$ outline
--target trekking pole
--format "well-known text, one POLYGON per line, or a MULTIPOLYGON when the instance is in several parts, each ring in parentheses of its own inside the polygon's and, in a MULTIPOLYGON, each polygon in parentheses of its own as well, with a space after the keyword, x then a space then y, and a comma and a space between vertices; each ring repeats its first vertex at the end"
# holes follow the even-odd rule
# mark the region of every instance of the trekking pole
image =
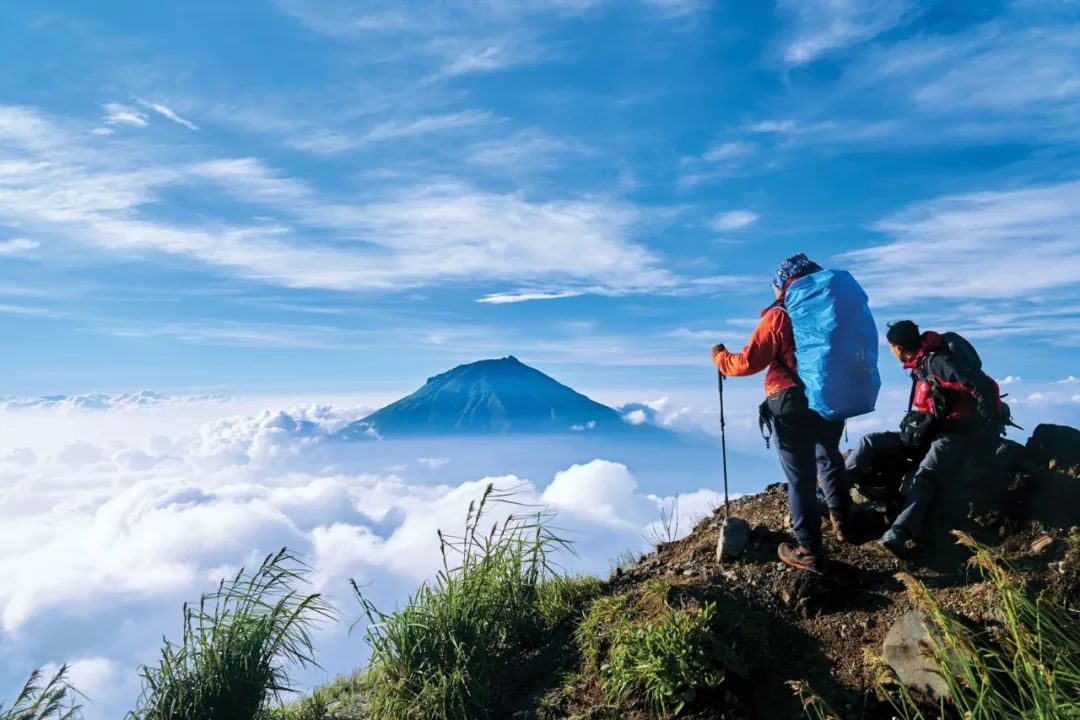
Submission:
POLYGON ((729 517, 730 513, 729 506, 728 475, 726 449, 726 423, 724 411, 724 376, 722 372, 718 370, 718 383, 720 406, 721 434, 722 446, 722 457, 724 488, 724 511, 725 522, 729 517))

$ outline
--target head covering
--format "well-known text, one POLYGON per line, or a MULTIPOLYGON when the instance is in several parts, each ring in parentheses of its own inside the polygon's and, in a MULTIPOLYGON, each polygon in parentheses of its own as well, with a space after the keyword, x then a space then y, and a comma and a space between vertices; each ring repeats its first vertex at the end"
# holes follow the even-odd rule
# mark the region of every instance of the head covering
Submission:
POLYGON ((823 270, 820 266, 808 259, 805 254, 800 253, 783 261, 777 268, 773 284, 779 291, 784 291, 792 280, 823 270))

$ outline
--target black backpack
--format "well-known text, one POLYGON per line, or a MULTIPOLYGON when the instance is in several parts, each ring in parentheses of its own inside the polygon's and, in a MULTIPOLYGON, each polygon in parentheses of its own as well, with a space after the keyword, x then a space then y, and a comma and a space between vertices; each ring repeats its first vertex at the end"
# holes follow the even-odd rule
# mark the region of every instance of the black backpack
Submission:
POLYGON ((946 332, 941 335, 946 351, 961 363, 976 370, 981 370, 983 366, 982 361, 975 348, 967 339, 955 332, 946 332))
MULTIPOLYGON (((943 346, 938 352, 947 352, 961 364, 978 371, 982 372, 983 363, 977 351, 969 341, 958 333, 949 331, 941 334, 943 346)), ((1023 430, 1013 420, 1009 406, 1001 400, 1008 394, 998 396, 1000 411, 995 423, 1004 435, 1005 428, 1010 426, 1023 430)), ((939 390, 931 374, 926 372, 933 393, 937 395, 939 390)), ((913 373, 913 382, 909 404, 909 412, 914 398, 916 379, 913 373)), ((993 386, 998 387, 995 381, 993 386)))

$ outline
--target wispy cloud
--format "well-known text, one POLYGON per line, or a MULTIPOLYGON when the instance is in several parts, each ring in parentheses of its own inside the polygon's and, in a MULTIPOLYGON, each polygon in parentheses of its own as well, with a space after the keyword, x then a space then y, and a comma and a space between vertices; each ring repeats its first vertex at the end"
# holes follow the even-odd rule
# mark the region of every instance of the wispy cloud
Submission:
POLYGON ((1075 229, 1080 220, 1080 183, 1072 182, 949 196, 915 205, 878 223, 875 228, 892 236, 888 242, 840 255, 839 262, 850 263, 877 307, 892 308, 921 317, 928 324, 961 329, 970 338, 1037 340, 1051 346, 1072 347, 1080 346, 1080 296, 1074 279, 1080 270, 1080 247, 1075 240, 1075 229))
MULTIPOLYGON (((347 39, 387 33, 444 33, 454 30, 461 32, 472 26, 486 27, 525 24, 537 18, 576 18, 606 6, 616 6, 616 0, 464 0, 452 6, 433 0, 419 0, 404 7, 374 10, 364 6, 336 3, 325 0, 275 0, 278 7, 299 20, 312 30, 330 36, 347 39)), ((712 0, 640 0, 639 5, 663 17, 679 18, 708 7, 712 0)))
POLYGON ((560 158, 568 156, 587 156, 593 154, 592 150, 584 145, 552 137, 539 129, 530 129, 516 133, 509 137, 495 140, 487 140, 476 143, 468 152, 468 161, 476 165, 495 168, 503 172, 514 173, 549 169, 558 165, 560 158))
POLYGON ((828 53, 869 40, 917 15, 918 8, 915 0, 777 0, 777 11, 790 28, 782 52, 784 60, 791 65, 801 65, 811 62, 828 53))
POLYGON ((743 209, 719 213, 712 220, 710 224, 713 229, 720 232, 738 230, 746 228, 754 224, 758 221, 759 217, 756 213, 743 209))
MULTIPOLYGON (((19 131, 20 153, 31 152, 34 161, 17 167, 0 163, 0 218, 30 229, 65 233, 68 239, 124 256, 155 254, 185 257, 257 281, 293 287, 350 290, 399 289, 446 282, 517 282, 545 292, 585 291, 612 294, 699 291, 715 286, 714 279, 681 277, 664 268, 661 257, 633 238, 642 213, 624 201, 604 197, 532 200, 524 194, 486 191, 464 182, 399 183, 361 202, 337 193, 325 193, 310 182, 280 174, 254 158, 217 160, 185 165, 165 162, 157 165, 79 145, 78 137, 32 113, 34 132, 19 131), (263 206, 262 219, 239 224, 228 215, 185 224, 159 217, 154 206, 169 188, 195 186, 242 202, 263 206)), ((382 128, 384 138, 458 123, 454 121, 382 128)), ((18 126, 14 116, 26 120, 28 113, 0 108, 0 129, 18 126)), ((731 221, 747 222, 745 215, 731 221)))
POLYGON ((422 117, 403 121, 388 121, 377 125, 365 134, 362 139, 368 142, 374 142, 412 137, 466 127, 489 124, 498 120, 489 112, 473 110, 422 117))
POLYGON ((956 131, 971 136, 1022 133, 1024 128, 1039 128, 1045 133, 1076 135, 1080 109, 1080 29, 1054 16, 1018 12, 1008 20, 988 23, 962 34, 918 37, 891 45, 873 53, 851 70, 849 79, 854 93, 868 86, 899 92, 905 95, 913 110, 928 117, 957 116, 960 126, 956 131))
POLYGON ((846 254, 842 257, 856 264, 862 278, 874 286, 873 298, 880 304, 903 302, 912 298, 997 299, 1023 297, 1034 293, 1074 287, 1080 270, 1080 246, 1075 239, 1076 228, 1080 223, 1080 181, 1038 186, 955 195, 921 203, 876 224, 876 229, 893 237, 889 242, 846 254))
POLYGON ((135 338, 171 338, 187 343, 199 345, 234 347, 322 349, 363 347, 363 337, 356 332, 337 328, 312 325, 294 325, 279 323, 246 323, 221 321, 200 323, 194 322, 175 323, 161 322, 138 324, 129 323, 101 326, 104 332, 118 337, 135 338))
POLYGON ((139 98, 136 101, 142 106, 150 109, 169 120, 175 123, 183 126, 193 131, 199 130, 198 126, 192 122, 179 116, 174 110, 164 104, 152 102, 139 98))
POLYGON ((0 303, 0 314, 51 319, 63 319, 69 316, 65 313, 47 308, 34 306, 0 303))
POLYGON ((441 38, 431 44, 431 53, 442 60, 436 77, 451 77, 474 74, 489 73, 557 58, 557 54, 537 40, 511 33, 502 36, 473 38, 441 38))
POLYGON ((756 148, 752 143, 741 141, 733 141, 713 145, 702 157, 704 161, 712 163, 726 162, 745 157, 754 153, 756 148))
POLYGON ((27 253, 40 247, 40 242, 24 238, 14 238, 4 241, 0 241, 0 255, 11 255, 27 253))
POLYGON ((146 114, 129 105, 113 102, 109 102, 102 105, 105 112, 104 123, 116 126, 121 125, 135 127, 145 127, 149 124, 146 114))
POLYGON ((561 299, 582 296, 584 293, 580 291, 568 291, 550 292, 535 291, 531 292, 503 293, 488 294, 476 300, 477 303, 492 304, 510 304, 542 300, 561 299))
POLYGON ((784 134, 794 132, 798 129, 798 124, 792 120, 766 120, 748 124, 745 128, 746 132, 765 134, 779 133, 784 134))
POLYGON ((386 119, 373 123, 365 130, 356 128, 357 121, 339 127, 321 126, 309 119, 297 118, 287 119, 255 110, 242 111, 236 108, 220 108, 215 111, 224 123, 281 136, 288 147, 322 156, 331 156, 363 150, 370 150, 376 146, 384 147, 422 137, 453 133, 464 134, 500 123, 502 119, 487 111, 469 110, 402 115, 400 111, 379 106, 380 114, 391 115, 386 119))
MULTIPOLYGON (((797 104, 801 112, 750 123, 743 130, 794 146, 978 145, 1016 139, 1024 143, 1048 144, 1080 138, 1080 34, 1064 7, 1053 3, 1006 3, 1000 15, 958 31, 906 33, 896 38, 878 38, 857 53, 845 55, 840 76, 825 83, 808 80, 797 104)), ((793 13, 819 11, 821 2, 791 3, 793 13)), ((855 3, 837 3, 834 12, 851 13, 855 3)), ((874 2, 858 4, 858 13, 874 8, 874 2)), ((916 8, 900 16, 900 24, 918 12, 916 8)), ((905 3, 885 3, 899 10, 905 3)), ((896 17, 885 12, 881 18, 896 17)))
POLYGON ((692 188, 726 178, 746 175, 770 164, 763 160, 754 162, 759 151, 758 144, 743 139, 714 143, 700 156, 683 157, 680 162, 680 173, 678 184, 680 188, 692 188))

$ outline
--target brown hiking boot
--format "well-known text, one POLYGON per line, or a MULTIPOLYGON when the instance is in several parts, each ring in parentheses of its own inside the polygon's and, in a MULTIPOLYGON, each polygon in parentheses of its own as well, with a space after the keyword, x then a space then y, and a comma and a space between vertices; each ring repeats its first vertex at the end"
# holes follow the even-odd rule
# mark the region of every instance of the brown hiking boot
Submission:
POLYGON ((798 546, 787 543, 781 543, 778 548, 778 557, 782 562, 791 567, 800 570, 820 574, 824 572, 825 560, 823 549, 815 551, 803 546, 798 546))
POLYGON ((845 513, 841 513, 830 511, 829 516, 837 542, 846 543, 854 542, 852 525, 850 512, 845 513))

